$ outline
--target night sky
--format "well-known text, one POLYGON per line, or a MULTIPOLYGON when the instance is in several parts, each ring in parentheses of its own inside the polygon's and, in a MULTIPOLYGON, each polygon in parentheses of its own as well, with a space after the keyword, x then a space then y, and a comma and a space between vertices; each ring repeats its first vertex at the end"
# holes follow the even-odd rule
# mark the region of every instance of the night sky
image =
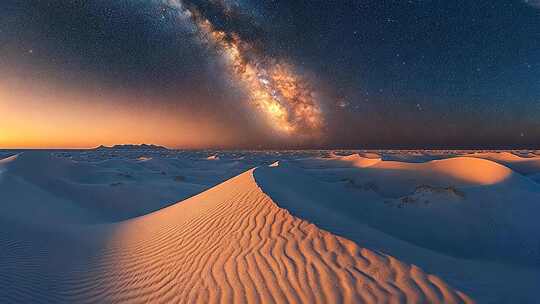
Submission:
POLYGON ((92 147, 100 144, 151 143, 180 148, 489 148, 540 147, 540 0, 371 1, 355 0, 334 1, 268 0, 48 0, 1 0, 0 8, 0 147, 92 147), (210 23, 211 31, 203 27, 210 23))

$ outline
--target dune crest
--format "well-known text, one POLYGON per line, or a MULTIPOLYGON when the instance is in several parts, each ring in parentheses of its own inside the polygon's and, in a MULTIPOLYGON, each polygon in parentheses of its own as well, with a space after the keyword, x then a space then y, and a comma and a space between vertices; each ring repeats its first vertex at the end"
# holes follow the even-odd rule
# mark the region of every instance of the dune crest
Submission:
POLYGON ((512 170, 506 167, 487 160, 483 160, 465 157, 458 157, 452 159, 436 160, 431 162, 433 170, 466 182, 479 185, 490 185, 502 182, 507 179, 512 175, 512 170))
POLYGON ((514 175, 512 170, 507 167, 492 161, 478 158, 466 157, 451 158, 420 163, 412 163, 392 161, 381 161, 367 168, 369 173, 374 175, 383 174, 385 178, 400 178, 402 179, 413 178, 419 182, 416 186, 433 182, 439 185, 477 186, 482 185, 491 185, 503 182, 509 179, 514 175))
POLYGON ((405 264, 392 257, 362 248, 350 241, 319 229, 314 225, 294 217, 287 211, 278 207, 256 184, 251 170, 188 200, 155 213, 120 224, 109 241, 108 254, 101 258, 109 265, 100 273, 107 275, 97 281, 106 281, 113 292, 110 297, 113 301, 128 299, 151 299, 155 301, 222 303, 269 303, 273 302, 336 303, 426 302, 435 303, 453 303, 472 302, 468 297, 450 288, 438 277, 426 274, 418 267, 405 264), (161 294, 155 291, 154 286, 160 286, 161 294), (108 281, 112 272, 115 280, 108 281))
POLYGON ((490 152, 486 153, 478 153, 470 154, 467 156, 489 160, 493 161, 506 166, 514 170, 519 173, 526 175, 532 175, 540 173, 540 156, 534 155, 534 154, 530 157, 521 157, 512 153, 508 152, 490 152))
MULTIPOLYGON (((9 294, 14 303, 23 298, 35 302, 53 302, 192 303, 360 303, 472 303, 472 299, 450 287, 438 277, 425 273, 416 266, 404 263, 390 256, 362 248, 353 242, 324 231, 278 207, 258 186, 251 170, 187 200, 156 212, 116 224, 81 227, 76 240, 85 244, 67 243, 71 239, 57 234, 48 236, 52 241, 19 244, 11 246, 28 248, 21 252, 8 250, 4 263, 15 264, 25 261, 31 265, 47 261, 61 265, 67 254, 74 264, 61 267, 45 276, 26 279, 24 272, 14 271, 0 275, 0 283, 5 286, 14 281, 18 285, 20 298, 9 294), (45 258, 51 252, 59 251, 48 247, 63 241, 65 247, 90 248, 86 250, 73 250, 45 258)), ((5 289, 0 288, 0 297, 6 298, 5 289)))
POLYGON ((364 157, 357 154, 347 156, 339 157, 339 160, 346 162, 352 163, 355 167, 363 168, 372 166, 382 161, 383 160, 379 157, 374 156, 370 157, 364 157))

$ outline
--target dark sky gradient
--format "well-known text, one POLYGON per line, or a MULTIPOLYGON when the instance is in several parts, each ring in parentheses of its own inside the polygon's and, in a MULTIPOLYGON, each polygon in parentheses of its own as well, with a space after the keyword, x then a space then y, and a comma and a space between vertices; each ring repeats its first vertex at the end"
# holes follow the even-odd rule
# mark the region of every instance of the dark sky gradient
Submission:
MULTIPOLYGON (((83 90, 90 84, 106 92, 122 90, 134 95, 159 96, 146 102, 158 107, 176 106, 185 115, 211 117, 239 138, 226 143, 206 142, 205 146, 268 148, 303 147, 359 148, 366 147, 395 148, 491 148, 540 146, 540 4, 519 0, 437 1, 373 1, 351 0, 344 1, 256 0, 227 1, 223 4, 200 0, 186 2, 199 10, 220 29, 237 33, 265 55, 290 61, 318 89, 326 123, 323 137, 307 141, 277 136, 260 124, 254 111, 242 101, 245 97, 227 77, 213 51, 202 46, 194 39, 192 31, 176 18, 170 7, 153 0, 60 0, 56 1, 4 0, 0 2, 0 78, 23 77, 31 89, 34 82, 58 83, 83 90)), ((128 101, 110 99, 105 102, 122 104, 128 101)), ((128 107, 144 107, 138 101, 128 107)), ((155 143, 161 143, 157 133, 155 143)))

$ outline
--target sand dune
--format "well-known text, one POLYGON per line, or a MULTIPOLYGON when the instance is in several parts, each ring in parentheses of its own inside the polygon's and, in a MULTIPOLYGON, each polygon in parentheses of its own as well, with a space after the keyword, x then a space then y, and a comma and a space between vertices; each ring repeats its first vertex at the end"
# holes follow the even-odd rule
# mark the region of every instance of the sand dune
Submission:
POLYGON ((536 182, 504 166, 489 160, 467 157, 456 157, 422 163, 410 163, 391 161, 382 161, 368 167, 357 167, 351 163, 349 167, 337 166, 334 160, 315 160, 317 167, 310 167, 312 160, 293 161, 290 166, 282 166, 281 171, 269 187, 281 195, 275 198, 279 201, 288 197, 307 198, 311 201, 332 202, 332 211, 349 215, 382 231, 424 247, 457 257, 478 258, 539 265, 540 227, 536 220, 536 215, 540 210, 540 188, 536 182), (314 190, 303 187, 286 187, 293 181, 297 184, 311 185, 314 190), (293 195, 285 191, 295 191, 293 195))
POLYGON ((466 157, 457 157, 448 159, 430 161, 425 163, 410 163, 390 161, 379 162, 370 168, 381 172, 385 172, 386 176, 392 175, 409 178, 412 173, 420 179, 443 181, 448 184, 463 185, 488 185, 502 182, 507 179, 512 175, 512 171, 506 167, 486 160, 466 157))
POLYGON ((128 284, 139 298, 211 302, 325 302, 330 303, 345 302, 352 303, 361 301, 379 303, 391 300, 400 301, 420 301, 452 303, 468 299, 463 295, 451 289, 437 277, 425 274, 416 267, 404 264, 393 258, 359 247, 354 243, 321 230, 309 223, 293 217, 287 211, 280 208, 260 191, 250 171, 182 203, 145 217, 129 221, 117 227, 110 241, 109 253, 103 259, 115 265, 110 271, 125 279, 116 279, 109 284, 118 285, 118 294, 111 294, 111 300, 124 300, 127 292, 120 287, 128 284), (146 273, 147 280, 141 284, 133 272, 146 273), (151 287, 160 286, 165 292, 161 295, 155 294, 151 287), (164 274, 163 269, 171 269, 174 273, 164 274))
MULTIPOLYGON (((535 303, 537 297, 535 289, 540 282, 538 268, 540 264, 540 227, 536 217, 540 210, 538 185, 514 173, 511 179, 497 184, 469 186, 453 188, 428 186, 414 187, 411 193, 401 197, 391 198, 379 194, 387 187, 398 189, 400 182, 408 179, 388 179, 386 183, 361 185, 340 181, 360 175, 369 180, 369 174, 360 171, 374 172, 374 168, 342 168, 304 169, 293 162, 276 167, 255 170, 256 180, 263 190, 282 206, 294 214, 325 229, 371 248, 390 253, 403 261, 419 265, 430 272, 438 274, 448 280, 451 285, 466 291, 481 303, 535 303), (517 278, 511 281, 508 277, 517 278)), ((419 185, 430 180, 419 180, 419 185)), ((305 159, 298 164, 305 165, 305 159)))
POLYGON ((491 160, 498 163, 502 164, 514 170, 515 171, 525 175, 529 175, 536 174, 540 173, 540 156, 529 154, 530 157, 521 157, 511 153, 507 152, 502 152, 496 153, 493 152, 489 153, 478 153, 470 154, 469 157, 474 157, 491 160))
POLYGON ((516 173, 511 169, 493 161, 470 157, 457 157, 430 161, 422 163, 413 163, 393 161, 382 161, 378 159, 367 159, 354 154, 353 156, 328 159, 310 159, 294 161, 303 168, 310 169, 320 172, 324 179, 331 179, 335 172, 340 172, 346 174, 337 174, 341 178, 345 178, 357 185, 369 185, 374 188, 382 195, 389 197, 398 197, 410 194, 419 186, 428 185, 438 187, 464 187, 485 186, 499 184, 528 184, 529 180, 516 173))
POLYGON ((359 154, 354 154, 343 156, 331 154, 329 158, 308 158, 301 161, 302 165, 306 168, 319 168, 332 167, 336 168, 345 167, 350 167, 352 166, 360 168, 370 167, 382 161, 379 155, 369 155, 369 157, 363 156, 359 154))
POLYGON ((420 163, 384 161, 378 155, 320 156, 309 157, 302 153, 281 155, 273 153, 220 155, 220 160, 210 161, 199 154, 183 158, 141 157, 86 162, 64 159, 44 153, 23 153, 0 161, 0 298, 7 303, 49 303, 53 302, 102 303, 231 303, 470 303, 474 299, 481 303, 534 303, 540 278, 540 226, 536 218, 539 211, 540 190, 532 175, 527 177, 495 161, 469 157, 457 157, 420 163), (165 204, 161 192, 175 188, 180 198, 185 195, 191 198, 173 204, 165 204), (193 196, 184 191, 192 181, 201 193, 193 196), (228 175, 253 165, 260 166, 228 179, 228 175), (123 212, 125 220, 110 216, 123 212))
POLYGON ((369 167, 379 163, 382 159, 379 157, 372 155, 370 156, 372 157, 365 157, 361 156, 358 154, 352 154, 354 155, 346 156, 338 158, 340 161, 345 162, 351 163, 355 166, 360 168, 369 167))
POLYGON ((258 187, 251 170, 182 202, 154 213, 115 224, 81 225, 52 222, 47 230, 35 223, 29 215, 26 223, 8 220, 2 216, 0 239, 1 252, 0 297, 7 302, 79 302, 168 303, 172 302, 225 303, 289 303, 294 302, 319 303, 460 303, 473 302, 466 295, 450 287, 439 277, 423 272, 419 267, 402 262, 388 255, 364 248, 353 242, 320 229, 314 225, 291 215, 288 211, 281 208, 258 187))
MULTIPOLYGON (((146 168, 137 162, 129 162, 118 160, 104 162, 98 165, 84 162, 77 162, 53 156, 47 153, 31 152, 26 152, 6 159, 0 165, 5 171, 4 185, 0 185, 0 191, 10 195, 13 202, 22 196, 41 204, 41 208, 75 208, 86 214, 85 218, 100 222, 118 221, 142 215, 169 205, 180 199, 186 198, 200 192, 207 187, 187 182, 178 182, 174 180, 176 175, 169 176, 161 175, 162 170, 156 171, 146 168)), ((64 214, 69 218, 69 212, 64 214)))

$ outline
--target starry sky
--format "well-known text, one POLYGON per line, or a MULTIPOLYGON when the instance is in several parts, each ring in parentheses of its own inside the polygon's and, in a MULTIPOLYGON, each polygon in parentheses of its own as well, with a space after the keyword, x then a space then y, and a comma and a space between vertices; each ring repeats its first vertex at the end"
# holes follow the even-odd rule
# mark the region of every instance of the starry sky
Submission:
POLYGON ((396 1, 376 0, 311 1, 293 0, 1 0, 0 8, 0 148, 70 148, 93 147, 101 144, 152 143, 178 148, 540 148, 540 0, 455 0, 451 1, 407 0, 396 1))

